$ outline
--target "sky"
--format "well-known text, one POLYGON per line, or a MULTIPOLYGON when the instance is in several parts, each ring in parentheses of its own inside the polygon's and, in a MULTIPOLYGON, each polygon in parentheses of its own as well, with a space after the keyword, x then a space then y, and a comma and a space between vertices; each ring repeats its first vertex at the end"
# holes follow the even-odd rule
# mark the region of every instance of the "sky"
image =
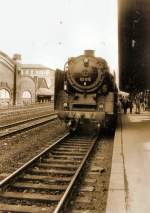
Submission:
POLYGON ((82 54, 85 49, 94 49, 96 56, 101 57, 106 59, 111 70, 117 70, 118 66, 117 21, 117 0, 0 0, 0 50, 11 57, 14 53, 18 53, 22 55, 22 63, 33 64, 41 64, 54 69, 58 68, 63 69, 65 63, 69 57, 74 57, 82 54))

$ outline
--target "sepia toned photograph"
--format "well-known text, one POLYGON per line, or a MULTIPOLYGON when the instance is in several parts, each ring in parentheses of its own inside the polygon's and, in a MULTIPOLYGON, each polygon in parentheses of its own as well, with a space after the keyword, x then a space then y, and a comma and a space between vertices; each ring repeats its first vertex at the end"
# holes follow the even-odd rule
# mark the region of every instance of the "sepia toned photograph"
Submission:
POLYGON ((0 139, 0 212, 5 213, 150 213, 150 182, 149 177, 150 169, 149 165, 150 159, 150 39, 150 0, 38 0, 0 0, 0 139))

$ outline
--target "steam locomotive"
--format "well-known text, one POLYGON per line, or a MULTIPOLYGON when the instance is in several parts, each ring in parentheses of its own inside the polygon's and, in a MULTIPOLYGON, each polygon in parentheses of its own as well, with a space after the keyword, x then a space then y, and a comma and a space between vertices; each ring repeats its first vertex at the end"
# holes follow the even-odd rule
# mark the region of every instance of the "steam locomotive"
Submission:
POLYGON ((93 50, 85 50, 84 54, 76 57, 69 58, 64 67, 64 71, 56 70, 55 79, 55 109, 58 113, 59 118, 63 120, 66 124, 68 128, 72 131, 76 130, 80 124, 85 124, 89 122, 98 127, 102 127, 106 129, 110 129, 114 126, 114 122, 116 117, 117 107, 117 89, 114 77, 110 72, 107 63, 104 59, 99 57, 95 57, 93 50))

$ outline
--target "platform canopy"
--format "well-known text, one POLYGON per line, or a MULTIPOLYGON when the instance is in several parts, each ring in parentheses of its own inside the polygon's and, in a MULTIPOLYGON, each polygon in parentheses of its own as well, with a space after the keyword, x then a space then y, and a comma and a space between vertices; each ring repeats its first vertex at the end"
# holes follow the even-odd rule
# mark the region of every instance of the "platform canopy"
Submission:
POLYGON ((51 96, 52 95, 52 91, 50 89, 44 88, 39 88, 37 91, 37 95, 44 96, 51 96))
POLYGON ((126 97, 130 96, 129 95, 129 93, 123 91, 119 91, 119 95, 126 97))

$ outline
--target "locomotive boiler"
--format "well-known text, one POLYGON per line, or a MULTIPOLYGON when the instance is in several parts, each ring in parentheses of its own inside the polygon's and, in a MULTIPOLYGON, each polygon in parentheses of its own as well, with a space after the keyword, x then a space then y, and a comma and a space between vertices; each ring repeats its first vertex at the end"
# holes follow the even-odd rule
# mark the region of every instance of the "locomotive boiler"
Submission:
POLYGON ((115 118, 116 114, 117 96, 117 89, 113 75, 110 72, 107 63, 104 59, 99 57, 95 57, 93 50, 86 50, 83 55, 76 57, 69 58, 64 67, 64 71, 58 70, 56 71, 55 82, 55 109, 58 113, 59 118, 63 120, 66 124, 69 129, 74 131, 80 124, 85 124, 88 122, 95 124, 99 127, 103 127, 106 129, 110 129, 113 125, 115 118))

